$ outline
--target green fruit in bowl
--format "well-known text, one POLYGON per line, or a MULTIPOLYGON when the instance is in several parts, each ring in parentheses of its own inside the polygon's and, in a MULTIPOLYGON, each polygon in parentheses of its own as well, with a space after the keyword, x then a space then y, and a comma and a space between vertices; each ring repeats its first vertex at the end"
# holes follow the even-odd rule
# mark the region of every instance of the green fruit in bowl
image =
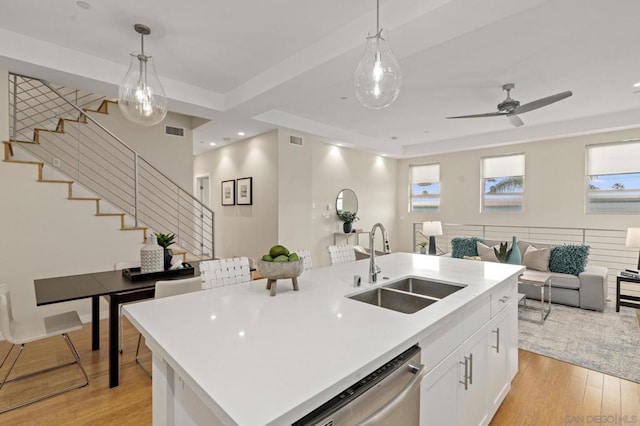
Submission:
POLYGON ((280 255, 274 258, 273 259, 274 262, 287 262, 289 261, 289 257, 286 255, 280 255))
POLYGON ((296 261, 300 260, 300 259, 297 253, 292 253, 288 256, 288 260, 291 261, 296 261))
POLYGON ((264 261, 271 262, 273 261, 273 257, 270 255, 268 254, 266 254, 262 256, 262 260, 264 261))
POLYGON ((281 255, 288 256, 289 254, 289 250, 285 247, 281 245, 275 245, 270 249, 269 254, 274 259, 281 255))

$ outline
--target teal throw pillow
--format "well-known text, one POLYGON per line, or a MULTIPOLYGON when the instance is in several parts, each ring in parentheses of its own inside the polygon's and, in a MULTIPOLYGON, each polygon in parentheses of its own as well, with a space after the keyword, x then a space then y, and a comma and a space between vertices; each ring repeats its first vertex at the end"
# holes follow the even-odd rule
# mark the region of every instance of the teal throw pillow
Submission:
POLYGON ((451 244, 452 252, 451 256, 454 258, 462 258, 465 256, 478 256, 477 247, 477 242, 482 240, 475 237, 456 237, 451 240, 451 244))
POLYGON ((549 263, 549 270, 552 272, 563 273, 577 275, 584 271, 587 264, 590 247, 585 245, 563 245, 552 248, 549 263))

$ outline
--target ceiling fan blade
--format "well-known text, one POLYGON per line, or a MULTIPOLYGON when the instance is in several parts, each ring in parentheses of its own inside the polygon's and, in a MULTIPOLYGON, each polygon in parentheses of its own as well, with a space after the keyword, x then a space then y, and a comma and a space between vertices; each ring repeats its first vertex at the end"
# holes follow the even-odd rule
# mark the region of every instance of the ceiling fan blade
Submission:
POLYGON ((509 114, 508 113, 507 118, 511 125, 512 125, 515 127, 520 127, 524 125, 524 122, 515 114, 509 114))
POLYGON ((490 113, 477 114, 460 116, 448 117, 445 118, 449 119, 470 118, 493 117, 498 116, 507 115, 507 113, 499 112, 492 112, 490 113))
POLYGON ((559 93, 533 101, 517 107, 515 109, 513 112, 515 114, 520 114, 535 110, 559 101, 571 96, 572 96, 572 91, 567 91, 559 93))

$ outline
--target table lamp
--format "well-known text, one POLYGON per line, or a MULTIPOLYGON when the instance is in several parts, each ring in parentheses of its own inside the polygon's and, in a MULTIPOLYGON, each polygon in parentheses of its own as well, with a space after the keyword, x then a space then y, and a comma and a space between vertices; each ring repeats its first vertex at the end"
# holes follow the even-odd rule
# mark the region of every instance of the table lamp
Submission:
POLYGON ((423 222, 422 233, 424 236, 428 236, 429 240, 429 249, 428 253, 431 255, 436 255, 436 247, 435 236, 443 235, 441 221, 427 221, 423 222))
MULTIPOLYGON (((640 228, 628 228, 627 230, 626 243, 625 245, 629 247, 640 247, 640 228)), ((640 252, 639 255, 638 264, 638 268, 640 271, 640 252)))

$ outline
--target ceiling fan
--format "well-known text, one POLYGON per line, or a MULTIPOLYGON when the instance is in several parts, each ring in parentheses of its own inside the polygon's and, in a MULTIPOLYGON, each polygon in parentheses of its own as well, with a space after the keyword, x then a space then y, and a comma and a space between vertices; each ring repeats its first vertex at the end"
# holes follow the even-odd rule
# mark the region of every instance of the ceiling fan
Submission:
POLYGON ((514 83, 509 83, 502 86, 503 90, 507 92, 506 99, 496 106, 499 111, 495 112, 449 117, 445 117, 448 119, 475 118, 501 116, 505 116, 513 126, 518 127, 523 126, 524 122, 517 115, 541 108, 566 98, 572 96, 572 91, 566 91, 532 101, 520 106, 520 102, 511 98, 510 93, 515 87, 514 83))

